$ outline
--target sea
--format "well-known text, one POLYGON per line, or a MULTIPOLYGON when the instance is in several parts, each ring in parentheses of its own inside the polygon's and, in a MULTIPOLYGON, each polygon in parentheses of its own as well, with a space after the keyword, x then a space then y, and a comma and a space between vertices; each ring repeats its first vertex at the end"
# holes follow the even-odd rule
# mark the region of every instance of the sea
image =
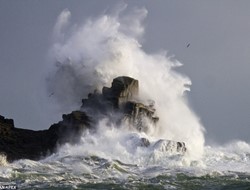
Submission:
POLYGON ((152 146, 146 147, 134 146, 142 135, 135 132, 120 133, 115 129, 109 128, 102 134, 84 136, 79 144, 75 145, 66 144, 58 149, 58 152, 40 160, 36 161, 25 159, 17 160, 11 163, 7 163, 2 156, 1 160, 0 173, 0 189, 47 189, 45 190, 60 189, 68 190, 75 189, 85 189, 89 190, 100 189, 104 190, 115 189, 125 190, 138 189, 144 190, 159 189, 185 189, 199 190, 203 189, 250 190, 250 145, 242 141, 237 141, 221 146, 205 146, 203 156, 198 160, 190 161, 187 154, 182 154, 165 152, 152 146))
MULTIPOLYGON (((157 126, 150 126, 147 133, 142 133, 124 126, 114 126, 117 124, 111 122, 99 121, 95 135, 85 130, 79 143, 74 145, 66 144, 62 146, 53 154, 36 161, 24 159, 8 163, 4 157, 0 157, 0 189, 41 189, 45 190, 60 189, 68 190, 72 189, 101 190, 119 189, 138 190, 152 189, 201 190, 209 189, 218 190, 250 190, 250 143, 239 140, 231 141, 226 144, 220 145, 207 144, 204 135, 205 129, 198 114, 194 113, 189 103, 186 92, 191 90, 191 81, 185 74, 179 73, 177 67, 183 65, 173 56, 168 54, 166 50, 150 52, 144 51, 145 31, 144 23, 149 11, 145 7, 129 9, 125 3, 111 11, 105 11, 99 15, 88 18, 82 18, 83 22, 75 22, 74 15, 69 9, 65 9, 59 14, 52 33, 52 43, 49 49, 49 57, 45 69, 48 94, 53 93, 53 97, 46 96, 40 102, 41 92, 35 98, 39 106, 48 105, 60 107, 61 113, 68 113, 72 111, 71 106, 77 104, 76 108, 79 109, 80 105, 79 101, 95 90, 101 91, 103 86, 110 87, 113 79, 119 76, 129 76, 139 81, 139 93, 135 101, 143 103, 154 102, 155 115, 160 118, 157 126), (185 142, 187 150, 184 154, 166 151, 161 147, 153 146, 154 142, 162 139, 185 142), (151 143, 150 147, 136 146, 140 138, 147 138, 151 143)), ((56 113, 47 109, 43 113, 48 114, 46 118, 50 118, 56 113)))

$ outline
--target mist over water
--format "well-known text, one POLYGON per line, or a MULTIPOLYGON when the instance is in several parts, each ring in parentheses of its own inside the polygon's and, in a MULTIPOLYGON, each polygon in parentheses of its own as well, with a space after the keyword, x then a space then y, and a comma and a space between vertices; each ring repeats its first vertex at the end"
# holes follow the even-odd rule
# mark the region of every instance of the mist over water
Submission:
POLYGON ((64 112, 72 111, 72 104, 78 109, 82 98, 86 97, 88 93, 96 89, 100 90, 104 86, 110 86, 113 78, 120 76, 129 76, 139 80, 139 97, 141 102, 145 102, 152 100, 155 102, 156 114, 160 119, 157 127, 151 129, 149 135, 153 137, 185 142, 189 151, 188 152, 191 159, 199 159, 203 153, 204 139, 203 133, 204 129, 199 120, 188 105, 185 95, 185 91, 189 90, 191 82, 187 77, 175 71, 174 68, 181 66, 181 63, 167 56, 165 52, 161 52, 157 54, 149 54, 144 51, 140 42, 143 37, 144 29, 143 22, 147 15, 147 10, 143 8, 139 9, 127 10, 125 5, 121 5, 117 11, 101 15, 95 18, 90 18, 82 24, 74 23, 69 22, 71 14, 68 10, 64 10, 58 17, 54 30, 54 37, 55 41, 50 52, 52 62, 56 63, 49 77, 48 83, 49 91, 54 92, 54 96, 64 112))

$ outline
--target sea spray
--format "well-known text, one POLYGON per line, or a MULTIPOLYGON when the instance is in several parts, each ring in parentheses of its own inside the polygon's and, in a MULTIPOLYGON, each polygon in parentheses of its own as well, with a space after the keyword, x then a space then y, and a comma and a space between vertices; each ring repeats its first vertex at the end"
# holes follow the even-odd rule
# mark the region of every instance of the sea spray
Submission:
POLYGON ((48 90, 54 92, 54 96, 62 107, 64 112, 70 111, 71 105, 79 106, 79 102, 82 98, 86 97, 88 93, 96 89, 100 91, 104 85, 109 86, 113 78, 120 76, 129 76, 139 80, 140 83, 139 94, 140 101, 145 102, 151 100, 155 101, 156 114, 160 119, 157 127, 150 129, 150 135, 155 138, 172 140, 185 142, 187 147, 187 155, 192 161, 201 158, 203 152, 204 140, 203 133, 204 129, 199 120, 188 105, 184 92, 189 89, 190 81, 188 78, 176 72, 174 68, 181 65, 178 61, 172 59, 161 53, 155 54, 148 54, 143 50, 139 41, 142 37, 144 32, 143 21, 147 14, 147 10, 143 8, 141 9, 134 9, 132 14, 128 18, 134 22, 132 28, 127 21, 128 14, 126 9, 118 9, 121 11, 114 14, 105 14, 98 17, 89 19, 83 25, 71 24, 69 21, 71 15, 69 10, 64 10, 58 18, 55 28, 54 34, 55 42, 51 49, 51 60, 56 63, 53 71, 51 71, 48 82, 48 90))
POLYGON ((5 156, 4 154, 0 153, 0 166, 6 166, 8 163, 6 158, 6 154, 5 156))
POLYGON ((204 141, 203 134, 203 128, 194 114, 190 109, 183 93, 190 82, 187 78, 175 72, 173 68, 181 64, 170 59, 163 54, 146 54, 141 47, 139 41, 143 32, 142 22, 147 12, 145 9, 135 10, 133 14, 129 13, 126 17, 126 11, 123 6, 117 13, 104 15, 90 19, 83 25, 69 25, 70 13, 67 9, 59 17, 55 29, 54 36, 55 42, 51 51, 51 57, 54 61, 58 61, 55 68, 50 71, 50 76, 48 81, 51 97, 55 97, 62 107, 64 112, 71 112, 72 104, 78 110, 81 99, 86 97, 89 92, 104 85, 109 86, 112 79, 119 75, 128 75, 140 80, 140 102, 154 102, 157 114, 160 119, 157 127, 151 126, 149 132, 145 133, 132 130, 125 125, 117 127, 115 123, 108 122, 108 118, 100 119, 97 125, 97 131, 93 134, 87 130, 82 134, 80 143, 75 145, 65 144, 55 153, 39 161, 34 161, 23 159, 5 165, 5 158, 0 156, 4 165, 0 165, 0 186, 6 185, 15 186, 19 189, 101 189, 150 189, 250 189, 250 147, 249 142, 235 141, 223 146, 204 146, 204 155, 200 160, 191 162, 191 165, 185 163, 186 158, 196 159, 201 156, 204 141), (169 154, 160 147, 152 145, 162 138, 185 141, 190 155, 169 154), (147 139, 153 144, 148 147, 138 146, 142 137, 147 139), (133 24, 129 25, 132 19, 133 24))

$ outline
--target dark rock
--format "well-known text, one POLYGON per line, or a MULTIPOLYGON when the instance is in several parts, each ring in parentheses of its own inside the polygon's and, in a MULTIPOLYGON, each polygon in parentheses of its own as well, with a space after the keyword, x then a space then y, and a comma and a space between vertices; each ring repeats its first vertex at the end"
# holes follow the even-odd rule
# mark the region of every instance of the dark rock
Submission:
MULTIPOLYGON (((94 126, 102 117, 109 118, 112 123, 122 124, 122 123, 126 122, 131 126, 139 131, 147 132, 149 122, 155 126, 159 118, 155 116, 154 102, 152 101, 147 105, 137 101, 139 90, 139 81, 130 77, 122 76, 114 79, 110 88, 107 87, 103 87, 102 92, 95 91, 88 94, 88 98, 82 100, 81 111, 73 111, 72 113, 62 116, 63 120, 53 125, 47 130, 36 131, 25 129, 15 128, 13 119, 7 119, 0 115, 0 154, 5 154, 8 161, 11 161, 24 158, 36 160, 48 155, 56 151, 57 147, 65 143, 77 143, 81 137, 82 132, 87 129, 95 130, 94 126)), ((186 152, 185 143, 165 140, 160 140, 153 146, 163 151, 169 151, 186 152)), ((146 147, 151 146, 150 142, 145 138, 141 138, 138 146, 146 147)))
POLYGON ((63 115, 63 120, 58 123, 53 125, 47 130, 36 131, 25 129, 15 128, 13 120, 9 119, 5 119, 4 117, 0 116, 0 153, 7 155, 7 160, 11 161, 19 159, 29 159, 36 160, 55 152, 58 146, 66 142, 71 143, 76 143, 79 139, 83 130, 90 127, 90 120, 86 114, 80 111, 76 111, 67 115, 63 115))
POLYGON ((150 144, 149 140, 145 138, 141 138, 141 141, 140 146, 145 147, 151 146, 150 145, 150 144))
POLYGON ((81 109, 87 112, 91 115, 95 115, 95 117, 99 117, 113 115, 119 116, 120 117, 111 118, 112 121, 116 120, 116 123, 127 122, 132 126, 136 128, 137 130, 146 132, 147 130, 146 122, 142 122, 146 118, 155 125, 160 118, 154 116, 155 108, 154 110, 152 102, 148 106, 141 103, 135 101, 137 98, 139 91, 139 84, 138 80, 136 80, 130 77, 125 76, 121 76, 114 79, 110 88, 104 86, 101 93, 96 92, 89 94, 87 99, 83 99, 81 109), (114 114, 109 114, 113 112, 114 114))
POLYGON ((63 114, 62 119, 63 117, 63 120, 56 124, 53 124, 48 130, 48 131, 51 135, 52 133, 55 138, 54 143, 62 144, 65 143, 69 142, 70 143, 77 143, 79 140, 81 136, 83 131, 86 129, 91 129, 91 122, 90 118, 86 115, 86 113, 79 111, 74 111, 70 114, 63 114))
POLYGON ((102 93, 105 98, 106 99, 113 103, 114 108, 118 108, 123 104, 130 100, 131 100, 138 95, 139 87, 139 85, 138 80, 136 80, 132 78, 124 76, 120 77, 118 77, 113 80, 111 88, 104 87, 102 91, 102 93))
POLYGON ((133 102, 129 102, 131 101, 127 102, 126 102, 124 106, 124 116, 123 120, 126 121, 128 121, 129 124, 135 127, 139 131, 147 132, 148 129, 147 122, 151 122, 151 123, 155 124, 158 122, 159 118, 154 116, 155 109, 150 106, 147 106, 141 103, 133 102), (145 122, 143 121, 146 120, 145 122))
POLYGON ((128 101, 133 99, 134 98, 138 95, 138 86, 139 86, 138 82, 139 81, 132 78, 124 76, 120 77, 118 77, 113 80, 111 88, 105 87, 103 87, 102 92, 98 94, 98 90, 93 93, 89 93, 88 98, 82 100, 82 104, 81 109, 86 111, 86 110, 91 113, 94 112, 96 116, 96 113, 101 113, 107 115, 107 112, 115 110, 116 111, 120 109, 121 109, 122 105, 128 101))
POLYGON ((184 142, 177 142, 177 152, 183 152, 183 153, 187 151, 185 150, 187 150, 184 142))
POLYGON ((0 115, 0 124, 1 128, 5 128, 6 130, 10 128, 13 128, 14 127, 14 123, 13 119, 8 119, 0 115))

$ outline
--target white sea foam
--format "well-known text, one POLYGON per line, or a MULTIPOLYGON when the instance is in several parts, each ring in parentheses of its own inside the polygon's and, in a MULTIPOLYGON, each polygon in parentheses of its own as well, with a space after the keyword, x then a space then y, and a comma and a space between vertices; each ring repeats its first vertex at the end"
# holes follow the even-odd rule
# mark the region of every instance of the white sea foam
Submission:
MULTIPOLYGON (((147 184, 146 179, 155 179, 157 184, 158 175, 162 177, 163 183, 167 183, 169 179, 174 181, 177 187, 182 184, 176 181, 176 175, 191 176, 196 177, 196 183, 199 183, 199 176, 202 183, 205 176, 209 180, 215 180, 223 185, 233 183, 229 180, 236 180, 237 183, 243 182, 243 185, 249 183, 250 169, 249 164, 250 158, 249 154, 250 152, 248 143, 240 141, 236 141, 223 146, 217 147, 205 146, 203 158, 198 161, 193 161, 191 165, 185 164, 185 157, 176 155, 172 156, 156 149, 155 151, 149 147, 142 147, 134 148, 141 134, 130 133, 116 128, 110 128, 103 129, 104 134, 87 135, 87 138, 83 138, 80 144, 76 145, 65 144, 58 152, 40 161, 23 160, 19 160, 4 166, 0 166, 0 185, 6 185, 6 181, 16 181, 19 188, 27 188, 32 186, 38 188, 43 188, 49 184, 55 187, 64 187, 73 186, 77 187, 82 184, 114 183, 114 179, 118 183, 133 181, 140 181, 147 184), (221 181, 221 177, 227 177, 227 181, 221 181), (165 182, 163 176, 166 177, 165 182)), ((145 137, 146 133, 141 135, 145 137)))
POLYGON ((206 163, 207 167, 213 170, 220 171, 230 171, 245 172, 250 173, 250 164, 249 166, 250 158, 250 145, 247 143, 243 141, 235 141, 222 146, 214 146, 216 147, 207 146, 205 150, 204 161, 206 163))
MULTIPOLYGON (((95 134, 85 131, 79 144, 73 145, 65 144, 54 154, 40 161, 20 160, 8 164, 5 157, 0 156, 0 185, 4 185, 10 181, 16 181, 19 188, 44 188, 49 186, 78 188, 77 184, 97 184, 103 182, 113 183, 117 179, 119 184, 129 182, 148 183, 147 179, 154 179, 158 186, 157 176, 173 176, 172 183, 170 178, 162 179, 165 187, 177 189, 183 185, 183 180, 178 184, 176 175, 181 173, 187 176, 208 176, 217 177, 230 175, 236 178, 243 174, 250 175, 250 147, 249 143, 241 141, 232 142, 222 146, 204 146, 203 127, 189 106, 184 93, 191 83, 188 78, 174 71, 174 67, 182 65, 177 61, 171 59, 164 54, 149 54, 143 51, 140 42, 144 33, 143 21, 147 14, 147 9, 126 10, 126 6, 122 6, 112 13, 89 19, 82 25, 69 22, 71 14, 69 10, 64 10, 59 16, 54 28, 54 43, 51 49, 51 62, 58 62, 50 72, 48 80, 48 86, 64 112, 72 111, 72 108, 79 109, 79 103, 88 93, 105 85, 109 87, 113 78, 122 75, 126 75, 139 79, 140 101, 145 102, 151 99, 155 101, 156 114, 161 118, 156 128, 152 125, 148 133, 140 133, 123 125, 118 127, 115 123, 109 122, 105 119, 99 121, 95 134), (167 141, 158 141, 161 139, 166 139, 185 142, 188 152, 184 155, 173 152, 164 151, 168 145, 167 141), (142 138, 148 139, 152 144, 147 147, 139 146, 142 138)), ((200 182, 196 178, 195 185, 200 182)), ((155 181, 149 181, 150 186, 155 181)), ((249 178, 244 181, 249 183, 249 178)), ((201 179, 202 184, 205 179, 201 179)))
POLYGON ((6 155, 0 153, 0 166, 4 166, 8 164, 6 157, 6 155))
POLYGON ((170 59, 167 55, 162 53, 154 54, 148 54, 142 48, 139 40, 143 37, 144 30, 143 21, 147 14, 147 10, 143 8, 129 11, 124 6, 114 13, 100 15, 99 17, 88 19, 84 24, 80 25, 69 23, 70 13, 68 10, 64 10, 58 18, 55 28, 55 34, 60 34, 60 38, 55 38, 56 40, 51 49, 51 60, 57 63, 49 78, 48 82, 50 91, 54 92, 54 96, 62 107, 65 112, 71 111, 73 105, 78 109, 80 100, 95 89, 100 89, 105 85, 109 87, 114 77, 126 75, 135 78, 139 80, 139 93, 140 101, 145 102, 151 99, 155 101, 156 114, 161 118, 156 128, 151 128, 150 133, 151 137, 185 142, 188 150, 188 155, 191 160, 195 160, 201 158, 203 152, 204 140, 203 133, 204 129, 197 117, 188 105, 184 92, 189 89, 191 83, 189 79, 181 74, 177 73, 174 68, 181 65, 178 61, 170 59), (129 24, 128 20, 133 22, 129 24))

